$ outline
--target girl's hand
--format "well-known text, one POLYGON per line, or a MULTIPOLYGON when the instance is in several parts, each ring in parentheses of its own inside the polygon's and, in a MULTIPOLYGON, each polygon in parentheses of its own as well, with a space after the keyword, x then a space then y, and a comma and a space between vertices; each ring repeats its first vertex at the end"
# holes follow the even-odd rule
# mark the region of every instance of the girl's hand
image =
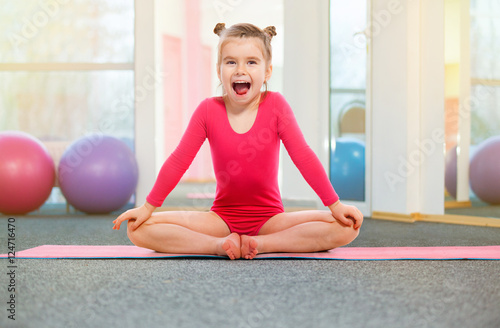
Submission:
POLYGON ((112 222, 114 223, 113 230, 119 230, 122 222, 130 220, 130 219, 134 219, 135 221, 131 226, 131 230, 136 230, 140 225, 150 218, 152 214, 156 207, 155 207, 147 202, 141 206, 127 211, 122 214, 116 219, 112 222))
POLYGON ((352 226, 356 230, 360 228, 362 224, 363 220, 363 216, 361 212, 356 207, 348 205, 342 204, 339 200, 337 202, 329 206, 328 206, 331 211, 334 218, 338 221, 347 226, 352 226))

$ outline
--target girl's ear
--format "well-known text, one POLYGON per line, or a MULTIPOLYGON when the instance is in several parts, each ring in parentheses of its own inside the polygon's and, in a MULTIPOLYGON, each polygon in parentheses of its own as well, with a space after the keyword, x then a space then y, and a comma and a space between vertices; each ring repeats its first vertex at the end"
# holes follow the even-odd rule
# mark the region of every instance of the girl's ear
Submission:
POLYGON ((217 74, 219 81, 221 81, 222 83, 221 76, 220 65, 218 64, 216 64, 216 68, 217 74))
POLYGON ((269 81, 269 79, 270 79, 272 75, 272 71, 273 67, 271 63, 267 69, 266 68, 265 77, 265 81, 269 81))

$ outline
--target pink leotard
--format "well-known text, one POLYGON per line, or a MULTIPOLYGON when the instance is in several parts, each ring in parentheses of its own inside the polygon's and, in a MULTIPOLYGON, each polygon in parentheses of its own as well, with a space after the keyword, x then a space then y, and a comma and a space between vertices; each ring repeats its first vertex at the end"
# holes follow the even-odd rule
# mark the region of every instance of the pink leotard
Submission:
POLYGON ((230 125, 223 100, 219 97, 205 99, 196 109, 178 146, 162 166, 155 184, 147 199, 149 203, 157 207, 161 206, 164 200, 177 184, 190 165, 204 141, 208 139, 210 146, 217 183, 215 200, 211 209, 225 221, 231 231, 241 234, 257 235, 262 226, 273 216, 284 211, 278 184, 279 151, 281 139, 291 158, 305 179, 321 199, 325 206, 335 203, 338 198, 319 159, 306 142, 289 105, 281 94, 269 91, 260 104, 254 124, 248 132, 240 134, 235 132, 230 125))

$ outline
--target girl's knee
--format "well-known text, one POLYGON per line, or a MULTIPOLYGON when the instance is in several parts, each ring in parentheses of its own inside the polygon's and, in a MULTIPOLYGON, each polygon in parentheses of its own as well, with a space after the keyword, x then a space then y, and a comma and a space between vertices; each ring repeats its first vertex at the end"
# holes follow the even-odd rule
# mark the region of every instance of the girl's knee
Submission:
POLYGON ((357 238, 359 234, 359 229, 355 229, 351 227, 344 226, 336 222, 332 222, 330 232, 328 240, 329 245, 329 249, 332 249, 338 247, 344 246, 349 244, 357 238))
POLYGON ((355 229, 351 227, 349 227, 346 232, 345 240, 344 241, 346 242, 345 245, 349 244, 357 238, 359 234, 360 229, 355 229))
POLYGON ((143 247, 143 244, 142 239, 140 236, 139 228, 134 230, 132 228, 132 224, 136 221, 134 220, 129 220, 127 224, 127 235, 130 241, 135 245, 139 247, 143 247))

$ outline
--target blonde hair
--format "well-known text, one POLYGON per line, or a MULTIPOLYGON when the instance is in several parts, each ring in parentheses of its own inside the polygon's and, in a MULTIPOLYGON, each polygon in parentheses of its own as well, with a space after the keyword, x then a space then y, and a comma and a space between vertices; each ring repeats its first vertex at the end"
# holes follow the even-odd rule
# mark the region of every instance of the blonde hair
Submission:
MULTIPOLYGON (((275 26, 269 26, 263 29, 249 23, 242 23, 233 25, 227 29, 224 23, 218 23, 213 30, 220 38, 218 46, 217 68, 220 69, 222 57, 222 49, 229 40, 231 38, 257 38, 262 41, 262 49, 265 61, 266 61, 266 68, 268 68, 272 60, 272 52, 271 39, 277 34, 275 26)), ((266 92, 267 94, 267 81, 264 82, 266 92)))

